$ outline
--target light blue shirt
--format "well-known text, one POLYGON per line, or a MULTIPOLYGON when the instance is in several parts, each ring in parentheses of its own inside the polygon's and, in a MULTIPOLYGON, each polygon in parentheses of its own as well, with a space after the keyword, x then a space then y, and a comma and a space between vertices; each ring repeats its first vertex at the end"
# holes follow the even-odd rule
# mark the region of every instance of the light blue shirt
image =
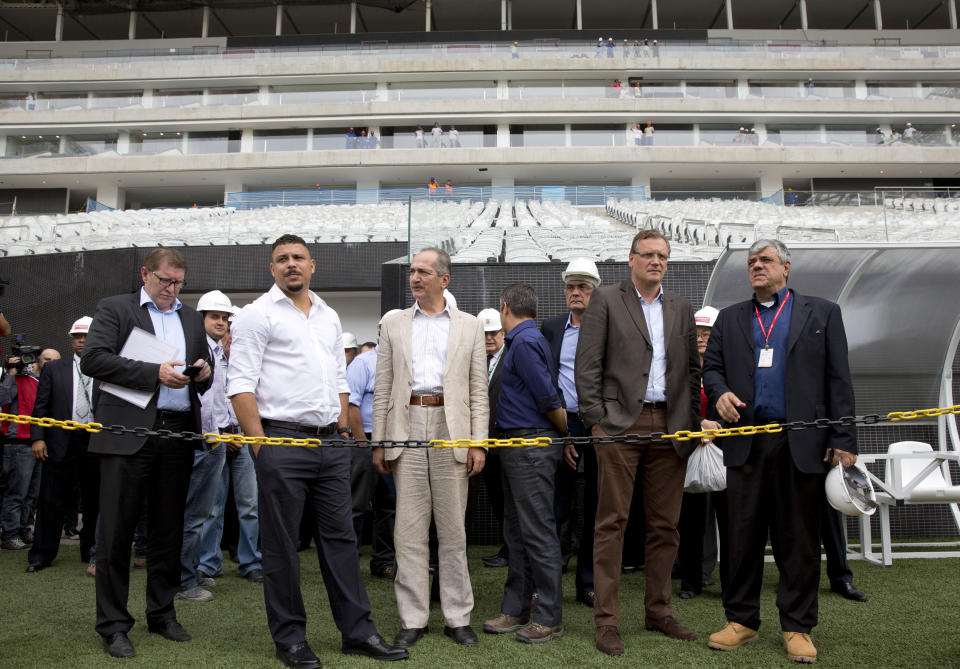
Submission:
POLYGON ((661 286, 657 297, 651 302, 646 301, 635 288, 642 307, 650 338, 653 349, 653 354, 646 393, 644 398, 644 402, 666 402, 666 373, 667 365, 665 349, 663 315, 663 290, 661 286))
POLYGON ((579 411, 574 372, 574 367, 580 327, 573 324, 569 315, 564 329, 559 361, 559 384, 563 394, 567 412, 575 413, 579 411))
MULTIPOLYGON (((182 306, 181 302, 176 298, 172 307, 166 311, 160 311, 145 290, 141 287, 140 298, 140 306, 146 305, 157 337, 176 349, 173 359, 185 360, 185 337, 179 312, 182 306)), ((161 384, 159 390, 157 406, 160 409, 178 411, 189 411, 191 408, 189 390, 189 385, 179 389, 170 388, 161 384)), ((176 371, 182 371, 185 366, 178 366, 176 371)))
POLYGON ((232 410, 226 396, 226 384, 228 372, 228 362, 221 343, 215 341, 207 334, 207 344, 210 354, 210 358, 214 365, 214 375, 209 389, 200 397, 201 403, 201 409, 202 429, 204 433, 219 433, 221 429, 228 426, 232 423, 236 423, 236 419, 232 418, 232 410))
POLYGON ((377 360, 377 348, 356 356, 352 363, 347 366, 346 374, 347 382, 350 388, 349 403, 359 407, 363 424, 364 432, 372 433, 372 410, 377 360))

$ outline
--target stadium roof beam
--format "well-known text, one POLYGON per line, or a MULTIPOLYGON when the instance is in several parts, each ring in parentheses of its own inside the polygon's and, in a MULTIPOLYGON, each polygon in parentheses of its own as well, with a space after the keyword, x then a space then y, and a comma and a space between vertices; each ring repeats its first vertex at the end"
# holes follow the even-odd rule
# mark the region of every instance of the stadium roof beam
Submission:
POLYGON ((227 35, 233 37, 233 33, 227 25, 211 5, 210 10, 212 15, 220 24, 223 28, 227 35))
POLYGON ((715 28, 718 20, 725 9, 727 4, 727 0, 721 0, 721 1, 708 27, 711 29, 715 28))
POLYGON ((4 17, 0 16, 0 22, 10 27, 29 41, 33 41, 33 38, 26 33, 15 24, 4 17))
POLYGON ((787 12, 780 21, 778 25, 782 27, 787 21, 800 4, 799 0, 795 0, 791 5, 787 12))
POLYGON ((164 36, 164 31, 151 20, 148 14, 140 12, 142 13, 138 13, 138 16, 142 16, 145 22, 153 28, 161 38, 164 36))
POLYGON ((296 34, 301 34, 300 30, 287 9, 285 5, 279 5, 283 14, 292 27, 296 34))
POLYGON ((944 0, 940 0, 925 14, 924 14, 922 18, 911 26, 909 26, 915 29, 920 28, 922 24, 928 20, 935 12, 946 4, 944 0))
POLYGON ((66 10, 66 14, 72 19, 84 30, 91 36, 96 40, 100 40, 101 38, 81 20, 76 14, 76 13, 70 10, 66 10))
POLYGON ((868 0, 864 5, 850 20, 844 27, 844 29, 850 29, 853 24, 871 7, 872 0, 868 0))

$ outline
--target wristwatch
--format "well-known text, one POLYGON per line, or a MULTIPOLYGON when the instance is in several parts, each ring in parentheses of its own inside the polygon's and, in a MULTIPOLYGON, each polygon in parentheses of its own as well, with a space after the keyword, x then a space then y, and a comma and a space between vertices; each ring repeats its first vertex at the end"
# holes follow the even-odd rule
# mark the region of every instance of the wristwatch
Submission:
POLYGON ((348 426, 344 427, 339 427, 337 428, 337 432, 341 434, 346 434, 350 437, 352 437, 352 429, 348 426))

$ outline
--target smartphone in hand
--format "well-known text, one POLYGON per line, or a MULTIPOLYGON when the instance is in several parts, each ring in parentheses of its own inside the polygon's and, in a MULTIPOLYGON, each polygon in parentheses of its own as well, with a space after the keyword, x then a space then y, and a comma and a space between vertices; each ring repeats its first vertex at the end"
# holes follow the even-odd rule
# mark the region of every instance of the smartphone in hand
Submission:
POLYGON ((193 379, 203 369, 203 365, 191 365, 186 367, 181 373, 193 379))

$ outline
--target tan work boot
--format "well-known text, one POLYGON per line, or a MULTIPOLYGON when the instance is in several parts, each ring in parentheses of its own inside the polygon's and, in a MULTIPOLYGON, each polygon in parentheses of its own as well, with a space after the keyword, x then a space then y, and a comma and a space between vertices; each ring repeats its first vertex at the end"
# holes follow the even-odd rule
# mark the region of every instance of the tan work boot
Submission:
POLYGON ((623 655, 624 649, 617 627, 608 625, 602 625, 597 628, 595 638, 596 648, 600 651, 608 655, 615 656, 623 655))
POLYGON ((484 622, 483 627, 484 632, 494 634, 503 634, 517 631, 529 623, 529 618, 520 618, 511 616, 502 612, 495 618, 484 622))
POLYGON ((723 629, 711 635, 707 644, 709 648, 726 651, 731 651, 747 643, 753 642, 758 639, 758 632, 735 622, 728 621, 723 629))
POLYGON ((784 631, 783 635, 788 659, 801 663, 816 663, 818 651, 813 644, 809 633, 791 632, 784 631))
POLYGON ((516 637, 518 641, 534 644, 548 642, 563 636, 564 632, 563 625, 547 626, 531 621, 516 633, 516 637))

